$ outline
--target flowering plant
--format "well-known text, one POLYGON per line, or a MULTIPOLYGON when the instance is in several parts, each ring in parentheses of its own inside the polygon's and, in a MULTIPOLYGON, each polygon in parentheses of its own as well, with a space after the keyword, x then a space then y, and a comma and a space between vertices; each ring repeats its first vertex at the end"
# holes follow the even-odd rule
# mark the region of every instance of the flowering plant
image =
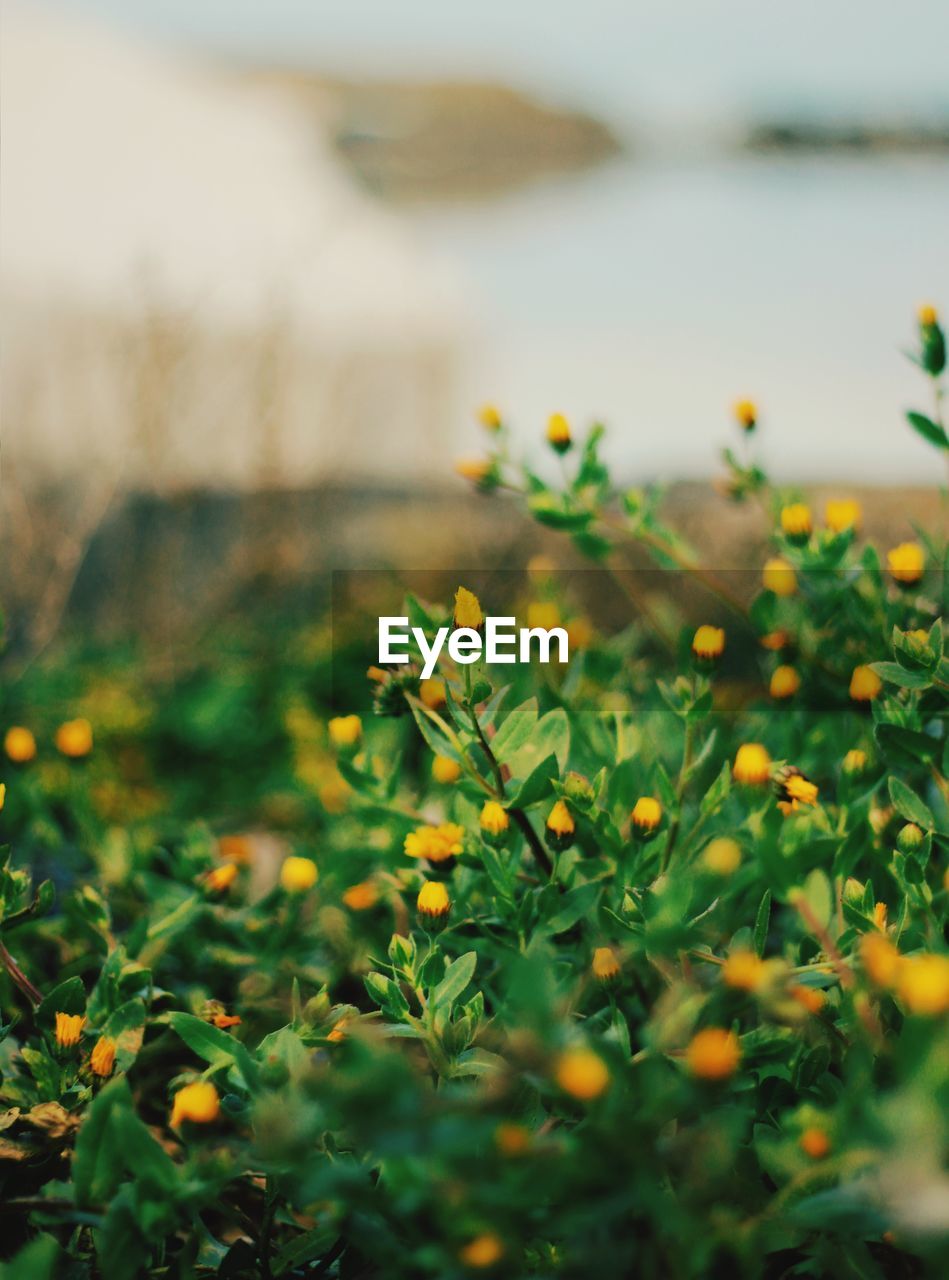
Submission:
MULTIPOLYGON (((202 701, 192 681, 130 724, 89 696, 56 735, 29 724, 29 681, 7 702, 5 813, 13 840, 0 873, 3 1026, 0 1158, 9 1274, 21 1276, 395 1277, 489 1275, 700 1277, 937 1275, 949 1241, 949 863, 949 662, 943 652, 945 541, 922 527, 881 553, 861 535, 858 504, 835 498, 820 525, 801 495, 780 492, 753 459, 726 450, 727 493, 761 504, 773 543, 758 585, 710 571, 662 515, 657 494, 614 490, 596 427, 579 446, 561 414, 551 420, 547 442, 564 462, 560 487, 512 464, 502 415, 484 411, 495 444, 487 461, 465 469, 484 490, 517 489, 534 519, 565 534, 630 597, 625 626, 605 637, 542 564, 532 568, 534 622, 571 631, 571 662, 562 670, 439 664, 437 676, 372 666, 367 683, 377 717, 359 714, 359 690, 331 717, 306 644, 284 647, 278 682, 272 661, 202 701), (200 768, 190 761, 163 798, 128 762, 132 742, 162 741, 162 716, 213 737, 200 768), (697 586, 703 614, 690 620, 674 593, 643 592, 623 565, 628 540, 697 586), (194 773, 211 775, 220 811, 193 821, 194 773), (264 781, 246 771, 250 743, 264 781)), ((467 582, 436 604, 409 597, 403 611, 429 637, 448 622, 477 629, 487 606, 467 582)), ((920 364, 938 389, 946 358, 937 316, 920 315, 920 364)), ((935 415, 910 414, 913 429, 946 453, 937 400, 935 415)), ((735 411, 744 434, 760 429, 759 410, 745 401, 735 411)))

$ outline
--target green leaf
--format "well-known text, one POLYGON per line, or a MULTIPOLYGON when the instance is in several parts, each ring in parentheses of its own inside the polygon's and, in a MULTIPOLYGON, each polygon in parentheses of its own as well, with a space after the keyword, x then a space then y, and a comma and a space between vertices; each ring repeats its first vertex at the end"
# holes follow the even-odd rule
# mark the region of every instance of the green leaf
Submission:
POLYGON ((502 763, 509 763, 512 757, 529 738, 538 720, 538 708, 537 699, 532 697, 512 710, 500 726, 490 746, 497 760, 502 763))
POLYGON ((927 688, 931 682, 930 676, 924 672, 910 670, 898 663, 887 661, 879 661, 868 665, 884 680, 899 687, 913 689, 920 689, 927 688))
POLYGON ((594 882, 581 885, 568 892, 561 900, 559 908, 550 918, 542 922, 538 931, 540 935, 552 936, 564 932, 572 927, 591 911, 601 891, 601 884, 594 882))
POLYGON ((468 985, 474 974, 477 963, 477 954, 473 950, 459 957, 448 965, 443 978, 432 995, 432 1001, 437 1006, 450 1006, 468 985))
POLYGON ((507 758, 513 776, 517 778, 529 777, 541 762, 550 754, 554 754, 561 772, 566 768, 570 745, 570 726, 566 711, 560 707, 550 711, 538 720, 526 740, 517 752, 507 758))
POLYGON ((168 1015, 169 1025, 195 1053, 215 1068, 236 1066, 248 1088, 253 1087, 257 1077, 256 1065, 245 1047, 225 1031, 193 1015, 183 1012, 173 1012, 168 1015))
POLYGON ((928 442, 944 450, 949 450, 949 438, 941 426, 925 415, 914 411, 909 411, 906 415, 908 422, 919 435, 928 442))
POLYGON ((924 802, 904 783, 899 778, 891 776, 889 780, 889 792, 891 801, 898 813, 907 821, 917 824, 924 830, 931 831, 935 825, 935 820, 932 813, 924 802))
POLYGON ((770 890, 766 890, 763 895, 757 911, 754 932, 754 949, 759 957, 763 956, 765 948, 770 920, 772 896, 770 890))
POLYGON ((558 762, 555 755, 549 754, 531 772, 514 795, 508 798, 505 803, 511 807, 526 808, 545 798, 551 791, 551 780, 557 778, 559 774, 558 762))

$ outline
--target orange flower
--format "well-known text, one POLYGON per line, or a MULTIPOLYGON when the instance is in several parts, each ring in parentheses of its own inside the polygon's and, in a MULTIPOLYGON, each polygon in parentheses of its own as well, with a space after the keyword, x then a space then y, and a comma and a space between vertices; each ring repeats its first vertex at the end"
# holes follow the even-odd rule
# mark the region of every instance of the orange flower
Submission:
POLYGON ((733 776, 737 782, 749 785, 763 785, 769 781, 771 773, 771 759, 764 746, 757 743, 747 743, 741 745, 738 749, 733 767, 733 776))
POLYGON ((620 966, 611 947, 599 947, 595 949, 592 961, 592 971, 595 978, 601 982, 611 982, 620 974, 620 966))
POLYGON ((863 935, 860 941, 860 956, 863 968, 871 982, 878 987, 888 988, 894 984, 901 964, 901 956, 896 947, 881 933, 868 933, 863 935))
POLYGON ((816 1160, 823 1159, 829 1153, 831 1146, 829 1138, 824 1130, 816 1127, 809 1127, 802 1132, 799 1141, 800 1147, 809 1158, 816 1160))
POLYGON ((499 1236, 493 1233, 484 1233, 471 1239, 459 1252, 459 1258, 463 1265, 470 1269, 481 1270, 493 1267, 500 1261, 504 1254, 504 1246, 499 1236))
POLYGON ((209 1124, 217 1120, 220 1112, 220 1102, 217 1089, 211 1082, 198 1081, 185 1086, 174 1095, 170 1126, 177 1129, 184 1120, 199 1124, 209 1124))
POLYGON ((205 878, 206 887, 213 892, 225 892, 235 880, 238 874, 238 866, 236 862, 227 862, 212 869, 205 878))
POLYGON ((687 1045, 685 1057, 687 1067, 691 1074, 697 1078, 712 1081, 720 1081, 731 1077, 738 1067, 741 1057, 741 1048, 738 1038, 733 1031, 715 1027, 700 1030, 687 1045))
POLYGON ((503 1155, 511 1157, 522 1155, 528 1150, 531 1140, 531 1134, 529 1129, 523 1125, 511 1122, 501 1122, 495 1130, 495 1142, 498 1149, 503 1155))
POLYGON ((769 690, 770 696, 780 701, 794 696, 800 688, 800 676, 794 667, 787 665, 780 665, 773 672, 770 681, 769 690))
POLYGON ((753 951, 741 949, 733 952, 727 957, 722 967, 722 978, 726 985, 736 989, 751 992, 758 990, 764 983, 766 975, 766 967, 762 959, 753 951))
POLYGON ((856 702, 871 701, 877 697, 882 689, 882 681, 878 674, 868 665, 857 665, 852 673, 849 689, 850 698, 856 702))
POLYGON ((26 763, 34 759, 36 754, 36 742, 34 736, 30 730, 21 726, 12 726, 6 733, 4 740, 4 749, 8 757, 13 763, 20 764, 26 763))
POLYGON ((117 1046, 114 1040, 106 1036, 101 1036, 97 1041, 92 1051, 90 1062, 90 1066, 93 1073, 101 1077, 106 1077, 110 1075, 113 1069, 117 1046))
POLYGON ((597 1054, 587 1048, 576 1048, 565 1051, 558 1058, 555 1069, 555 1076, 557 1083, 562 1090, 580 1101, 591 1101, 604 1092, 610 1082, 610 1075, 605 1063, 597 1054))
POLYGON ((342 895, 342 901, 350 910, 357 911, 368 910, 375 906, 379 899, 379 891, 376 885, 370 881, 364 881, 348 887, 342 895))
POLYGON ((78 1044, 86 1019, 85 1015, 72 1015, 58 1010, 55 1014, 55 1036, 57 1044, 61 1047, 72 1047, 78 1044))
POLYGON ((241 1017, 236 1015, 229 1015, 223 1012, 219 1012, 214 1015, 211 1020, 214 1026, 219 1029, 228 1029, 234 1026, 240 1025, 242 1021, 241 1017))
POLYGON ((68 758, 77 759, 84 757, 91 752, 93 744, 93 736, 91 724, 87 719, 80 718, 62 723, 55 733, 55 743, 57 750, 68 758))
POLYGON ((887 564, 890 574, 896 582, 905 585, 910 585, 919 581, 923 574, 925 566, 925 554, 921 545, 915 542, 905 542, 887 551, 887 564))

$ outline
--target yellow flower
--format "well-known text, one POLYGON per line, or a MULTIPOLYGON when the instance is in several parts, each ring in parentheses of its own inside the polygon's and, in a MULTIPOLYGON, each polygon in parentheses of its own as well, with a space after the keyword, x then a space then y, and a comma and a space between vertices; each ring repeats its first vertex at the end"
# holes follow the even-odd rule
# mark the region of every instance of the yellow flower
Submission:
POLYGON ((463 852, 464 829, 456 823, 447 822, 437 825, 423 825, 407 835, 404 842, 404 850, 408 857, 427 859, 431 863, 442 863, 463 852))
POLYGON ((416 905, 418 913, 423 917, 433 920, 444 918, 448 914, 451 905, 448 893, 444 883, 433 881, 424 882, 418 895, 416 905))
POLYGON ((898 967, 896 984, 899 997, 908 1010, 915 1015, 936 1016, 949 1012, 949 956, 938 954, 917 954, 903 959, 898 967))
POLYGON ((874 905, 873 914, 873 923, 881 932, 885 932, 887 924, 888 910, 886 902, 879 902, 874 905))
POLYGON ((603 1093, 609 1084, 610 1078, 607 1066, 597 1054, 587 1048, 576 1048, 565 1051, 558 1058, 555 1069, 555 1077, 558 1085, 564 1092, 581 1101, 591 1101, 603 1093))
POLYGON ((206 887, 213 892, 224 892, 231 886, 238 874, 238 865, 234 862, 228 862, 213 868, 205 878, 206 887))
POLYGON ((769 694, 776 699, 786 699, 795 695, 800 688, 800 677, 796 669, 789 665, 779 665, 772 674, 769 686, 769 694))
POLYGON ((594 977, 601 982, 610 982, 620 974, 620 965, 611 947, 597 947, 594 952, 591 966, 594 977))
POLYGON ((882 688, 882 680, 872 668, 866 665, 859 665, 853 670, 849 687, 850 698, 855 701, 870 701, 877 697, 882 688))
POLYGON ((738 423, 745 431, 752 431, 756 426, 758 410, 756 404, 749 399, 743 399, 736 402, 733 408, 734 415, 738 423))
POLYGON ((93 1073, 101 1077, 106 1077, 110 1075, 113 1069, 116 1051, 116 1041, 106 1036, 101 1036, 97 1041, 92 1051, 90 1062, 90 1066, 93 1073))
POLYGON ((357 911, 369 910, 379 901, 379 892, 377 886, 370 881, 364 881, 348 887, 342 894, 342 901, 350 910, 357 911))
POLYGON ((460 763, 450 757, 438 755, 433 758, 431 773, 434 780, 441 784, 450 784, 456 782, 461 775, 462 770, 460 763))
POLYGON ((485 403, 479 409, 477 415, 479 423, 486 429, 492 432, 497 432, 501 427, 503 423, 501 414, 497 406, 491 403, 485 403))
POLYGON ((531 1140, 530 1130, 525 1126, 517 1123, 509 1122, 501 1122, 495 1130, 495 1143, 498 1149, 503 1155, 511 1157, 522 1155, 528 1150, 531 1140))
POLYGON ((459 1258, 463 1265, 471 1269, 485 1269, 493 1267, 500 1261, 504 1254, 504 1247, 500 1237, 493 1233, 484 1233, 471 1239, 459 1252, 459 1258))
POLYGON ((507 811, 496 801, 488 799, 483 806, 479 820, 480 829, 484 834, 495 838, 505 835, 509 829, 510 821, 507 811))
POLYGON ((938 313, 935 306, 927 303, 919 306, 917 312, 917 317, 919 325, 924 328, 934 327, 938 322, 938 313))
POLYGON ((527 626, 533 628, 551 629, 561 625, 560 613, 556 604, 552 602, 535 601, 528 604, 527 611, 527 626))
POLYGON ((456 591, 454 609, 454 627, 459 628, 468 628, 476 630, 482 626, 484 616, 477 596, 461 585, 456 591))
POLYGON ((845 774, 852 775, 860 774, 866 769, 868 760, 866 752, 860 748, 855 748, 848 751, 845 756, 843 762, 843 770, 845 774))
POLYGON ((4 739, 4 749, 9 759, 14 763, 20 764, 30 762, 36 756, 36 744, 34 736, 29 729, 19 726, 13 726, 7 732, 4 739))
POLYGON ((890 573, 894 580, 903 584, 912 584, 918 582, 923 575, 925 564, 925 556, 923 548, 917 542, 905 542, 887 551, 887 565, 890 573))
POLYGON ((326 1038, 333 1043, 340 1043, 346 1038, 347 1032, 347 1025, 352 1020, 344 1015, 338 1019, 327 1034, 326 1038))
POLYGON ((184 1120, 199 1124, 207 1124, 216 1121, 220 1112, 220 1102, 217 1089, 211 1082, 197 1081, 185 1086, 175 1094, 170 1121, 171 1127, 179 1127, 184 1120))
POLYGON ((93 743, 93 736, 91 724, 87 719, 78 718, 59 725, 55 735, 55 744, 60 753, 72 759, 82 758, 91 752, 93 743))
POLYGON ((446 701, 445 689, 445 681, 439 677, 432 677, 419 682, 419 697, 421 702, 430 709, 436 709, 446 701))
POLYGON ((766 967, 763 961, 755 952, 748 950, 736 950, 727 957, 722 967, 722 978, 726 985, 741 990, 752 992, 758 990, 764 982, 766 975, 766 967))
POLYGON ((72 1015, 58 1010, 55 1014, 55 1036, 57 1044, 61 1047, 71 1047, 76 1045, 79 1041, 81 1033, 87 1018, 83 1015, 72 1015))
POLYGON ((782 531, 792 540, 806 540, 812 532, 813 523, 811 509, 804 503, 794 503, 783 507, 780 518, 782 531))
POLYGON ((318 878, 319 872, 316 863, 310 859, 302 856, 291 855, 286 858, 281 866, 280 877, 280 883, 287 892, 304 892, 312 888, 318 878))
POLYGON ((707 845, 702 855, 703 866, 713 874, 721 876, 728 876, 734 873, 739 868, 741 861, 741 848, 735 840, 729 837, 716 837, 707 845))
POLYGON ((358 743, 362 735, 362 723, 359 715, 351 714, 350 715, 332 718, 328 723, 328 731, 331 743, 337 748, 352 748, 358 743))
POLYGON ((720 657, 724 651, 725 643, 725 634, 724 629, 705 624, 696 629, 692 643, 692 652, 699 659, 705 661, 711 661, 720 657))
POLYGON ((662 808, 659 801, 653 797, 644 796, 638 798, 631 813, 631 820, 634 828, 641 833, 651 833, 656 830, 662 820, 662 808))
POLYGON ((775 595, 781 597, 789 597, 797 591, 797 582, 794 569, 787 561, 780 557, 774 557, 767 560, 763 569, 762 578, 764 587, 775 595))
POLYGON ((784 781, 783 790, 787 798, 794 802, 811 807, 817 803, 819 787, 800 773, 793 773, 784 781))
POLYGON ((857 529, 861 523, 862 513, 860 504, 855 499, 844 498, 840 499, 829 499, 825 505, 825 523, 834 532, 839 533, 849 529, 857 529))
POLYGON ((804 1153, 810 1158, 816 1160, 823 1159, 829 1153, 831 1146, 830 1140, 824 1130, 816 1127, 808 1127, 802 1133, 799 1139, 799 1144, 804 1153))
POLYGON ((771 759, 764 746, 757 743, 741 744, 736 754, 732 772, 736 781, 749 785, 763 785, 769 781, 771 770, 771 759))
POLYGON ((0 811, 2 811, 5 803, 6 790, 6 786, 4 783, 0 783, 0 811))
POLYGON ((738 1039, 733 1031, 715 1027, 700 1030, 692 1039, 686 1049, 685 1059, 688 1070, 696 1078, 713 1081, 725 1080, 735 1073, 741 1058, 741 1047, 738 1039))
POLYGON ((868 977, 873 984, 880 987, 889 987, 893 985, 901 964, 901 956, 896 948, 882 933, 868 933, 863 935, 860 941, 860 956, 863 968, 868 977))
POLYGON ((563 414, 555 413, 550 416, 548 422, 546 436, 548 442, 558 453, 564 453, 572 446, 571 433, 569 423, 563 414))

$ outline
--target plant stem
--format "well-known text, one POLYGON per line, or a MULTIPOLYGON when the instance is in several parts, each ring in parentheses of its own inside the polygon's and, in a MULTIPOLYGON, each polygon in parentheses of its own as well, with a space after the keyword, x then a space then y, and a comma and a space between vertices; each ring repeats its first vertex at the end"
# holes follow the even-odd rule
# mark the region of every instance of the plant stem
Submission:
POLYGON ((1 940, 0 942, 0 961, 9 974, 12 980, 28 999, 35 1008, 42 1002, 43 995, 20 968, 1 940))

